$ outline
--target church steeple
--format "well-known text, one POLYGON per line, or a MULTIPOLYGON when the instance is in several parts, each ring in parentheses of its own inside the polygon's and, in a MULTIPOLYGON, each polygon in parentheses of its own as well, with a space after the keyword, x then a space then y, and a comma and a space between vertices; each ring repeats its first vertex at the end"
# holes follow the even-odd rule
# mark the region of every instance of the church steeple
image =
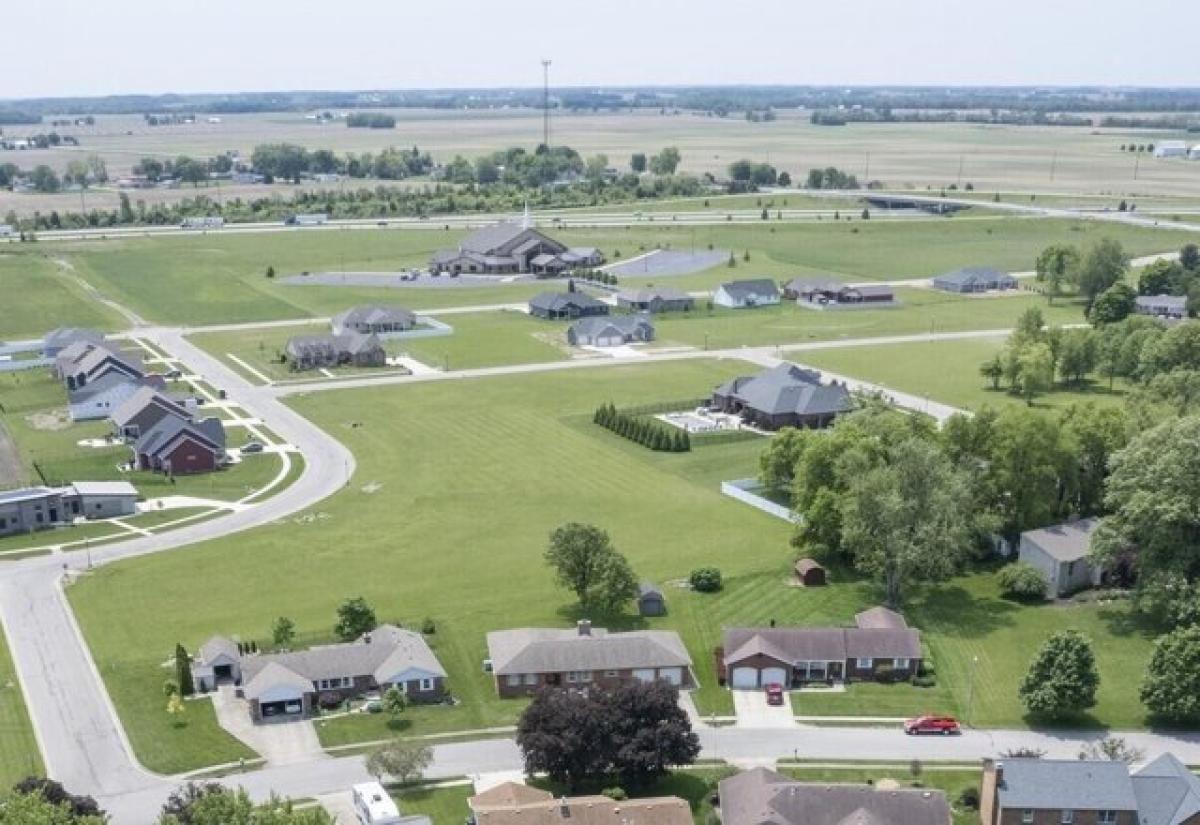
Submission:
POLYGON ((522 229, 530 229, 533 225, 533 220, 527 199, 524 204, 524 210, 521 222, 522 229))

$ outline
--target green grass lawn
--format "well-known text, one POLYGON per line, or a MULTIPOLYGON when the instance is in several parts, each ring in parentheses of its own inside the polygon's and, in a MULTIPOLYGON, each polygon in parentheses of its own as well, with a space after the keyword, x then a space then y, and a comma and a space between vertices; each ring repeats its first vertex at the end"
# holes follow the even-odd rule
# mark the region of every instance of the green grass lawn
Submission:
POLYGON ((392 791, 391 795, 400 809, 402 816, 424 815, 429 817, 434 825, 463 825, 470 813, 467 800, 474 795, 473 786, 465 785, 439 788, 421 787, 392 791))
POLYGON ((0 295, 4 296, 3 309, 0 313, 0 341, 39 338, 50 330, 60 326, 83 326, 114 331, 127 325, 118 314, 88 296, 78 282, 44 254, 6 252, 0 254, 0 295))
POLYGON ((8 788, 25 776, 43 774, 42 760, 18 681, 18 676, 13 665, 2 629, 0 629, 0 787, 8 788))
POLYGON ((980 770, 941 770, 925 768, 915 777, 910 769, 899 768, 888 770, 876 770, 851 767, 843 768, 800 768, 785 768, 781 772, 795 779, 807 782, 835 784, 876 784, 883 780, 895 781, 902 788, 919 787, 944 791, 951 808, 953 825, 974 825, 979 822, 979 812, 957 804, 959 796, 965 789, 972 787, 979 790, 982 779, 980 770))
MULTIPOLYGON (((979 366, 1002 349, 1002 341, 967 340, 950 342, 928 342, 886 346, 871 346, 800 353, 796 358, 803 363, 851 377, 867 380, 940 402, 969 409, 977 409, 985 405, 1026 404, 1021 398, 1008 392, 1007 386, 997 391, 979 372, 979 366), (929 369, 935 363, 938 369, 929 369)), ((1059 385, 1054 391, 1035 398, 1034 405, 1040 408, 1060 409, 1070 404, 1091 401, 1101 404, 1118 404, 1123 400, 1128 384, 1119 379, 1110 390, 1106 381, 1094 380, 1077 386, 1059 385)))
MULTIPOLYGON (((491 311, 448 315, 443 320, 455 328, 453 334, 445 336, 384 340, 384 345, 390 356, 408 355, 437 368, 460 369, 561 360, 565 358, 565 323, 543 321, 515 311, 491 311), (555 344, 561 338, 562 346, 555 344)), ((223 359, 249 379, 261 383, 260 379, 227 356, 232 355, 272 380, 283 381, 322 378, 320 371, 294 372, 278 359, 289 338, 295 335, 325 333, 328 325, 305 325, 197 333, 191 336, 194 343, 223 359)), ((330 370, 336 375, 383 373, 387 368, 375 370, 337 368, 330 370)))
POLYGON ((899 288, 896 293, 901 305, 887 308, 857 310, 811 310, 790 302, 750 309, 700 308, 690 313, 674 313, 658 316, 655 321, 657 339, 661 344, 680 343, 713 349, 750 345, 758 346, 861 337, 984 329, 1010 329, 1024 310, 1033 306, 1040 307, 1049 324, 1082 323, 1082 309, 1077 305, 1063 300, 1051 307, 1039 296, 1031 292, 991 296, 958 296, 927 289, 899 288))
MULTIPOLYGON (((880 601, 879 588, 836 568, 829 588, 799 589, 786 586, 792 559, 789 525, 718 494, 718 480, 753 475, 762 443, 747 441, 698 448, 689 454, 653 453, 597 427, 589 420, 596 405, 610 400, 621 406, 698 395, 747 367, 735 362, 703 361, 312 394, 294 399, 296 408, 351 447, 359 461, 355 482, 307 514, 176 554, 162 554, 105 567, 72 588, 69 594, 137 752, 150 766, 198 767, 217 760, 174 734, 159 707, 162 676, 158 666, 178 640, 193 650, 215 632, 265 641, 273 618, 287 614, 309 638, 329 638, 338 602, 362 594, 375 606, 379 619, 417 626, 428 616, 437 626, 429 641, 448 672, 458 707, 412 709, 396 731, 378 714, 328 722, 320 734, 327 744, 513 723, 523 703, 500 700, 482 667, 487 630, 515 626, 564 626, 579 617, 571 597, 556 586, 541 557, 549 531, 567 520, 591 522, 605 527, 641 577, 666 585, 671 613, 662 619, 592 616, 609 628, 658 627, 681 631, 702 683, 696 699, 703 712, 730 713, 730 695, 715 685, 712 650, 730 625, 850 623, 855 612, 880 601), (728 583, 721 594, 695 594, 673 585, 697 566, 720 566, 728 583), (135 601, 157 622, 132 621, 122 606, 135 601), (300 564, 303 575, 278 575, 300 564)), ((926 633, 939 673, 939 687, 923 690, 904 685, 801 700, 807 713, 911 713, 935 709, 964 714, 973 658, 977 655, 974 720, 979 725, 1023 725, 1015 688, 1037 644, 1051 631, 1076 626, 1095 638, 1102 683, 1094 721, 1127 727, 1144 724, 1135 689, 1151 647, 1125 606, 1023 607, 1000 599, 989 572, 909 594, 909 619, 926 633)))

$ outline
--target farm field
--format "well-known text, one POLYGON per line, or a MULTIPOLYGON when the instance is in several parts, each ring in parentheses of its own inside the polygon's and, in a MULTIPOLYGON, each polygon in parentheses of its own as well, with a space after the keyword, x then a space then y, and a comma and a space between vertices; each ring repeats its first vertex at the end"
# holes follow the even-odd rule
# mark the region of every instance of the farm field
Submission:
POLYGON ((0 246, 0 293, 3 297, 0 307, 0 341, 40 338, 48 331, 60 326, 85 326, 114 331, 124 326, 123 320, 118 314, 89 297, 75 278, 47 256, 33 253, 7 254, 0 246))
MULTIPOLYGON (((108 566, 72 587, 70 596, 92 650, 140 758, 154 770, 195 768, 228 756, 229 748, 195 748, 191 732, 174 730, 161 707, 161 663, 178 640, 193 650, 215 632, 265 641, 273 618, 285 614, 295 620, 303 644, 329 638, 338 602, 362 594, 375 606, 380 619, 416 626, 429 617, 436 628, 429 640, 450 675, 450 686, 461 705, 412 709, 397 723, 365 715, 327 721, 318 728, 325 745, 444 730, 465 730, 513 723, 524 703, 499 700, 481 666, 486 630, 505 627, 570 624, 579 616, 571 598, 556 586, 541 557, 549 530, 568 520, 592 522, 607 528, 640 577, 666 585, 670 612, 664 619, 592 616, 602 627, 671 627, 683 634, 702 685, 695 698, 703 713, 731 713, 731 696, 715 684, 711 650, 731 625, 849 623, 856 611, 880 601, 880 588, 833 563, 831 585, 818 591, 787 587, 792 555, 789 525, 718 494, 719 480, 754 475, 762 441, 747 441, 700 447, 688 454, 651 453, 592 425, 591 413, 600 402, 629 405, 702 395, 722 380, 748 370, 742 363, 701 361, 536 375, 310 394, 294 399, 297 409, 345 442, 359 459, 356 477, 347 489, 296 518, 192 549, 108 566), (721 594, 703 595, 675 586, 692 568, 712 564, 723 569, 727 585, 721 594), (132 623, 120 606, 135 598, 161 621, 132 623), (279 569, 302 563, 304 576, 278 576, 279 569), (435 444, 437 460, 421 460, 435 444)), ((1145 724, 1135 691, 1151 648, 1124 604, 1029 608, 1000 599, 990 571, 966 573, 941 587, 914 589, 906 601, 909 620, 924 631, 937 667, 939 686, 928 690, 901 685, 835 695, 799 694, 796 705, 805 713, 903 715, 932 709, 964 715, 974 656, 974 723, 985 726, 1026 724, 1015 691, 1032 651, 1049 632, 1075 626, 1094 638, 1102 681, 1097 709, 1072 724, 1136 727, 1145 724)), ((207 717, 199 712, 188 720, 210 736, 207 717)))
POLYGON ((41 757, 7 645, 3 631, 0 627, 0 786, 7 788, 27 776, 41 774, 43 770, 41 757))
MULTIPOLYGON (((969 340, 950 343, 917 343, 880 347, 876 346, 802 353, 797 359, 809 365, 851 377, 863 379, 954 406, 975 410, 985 405, 1026 404, 1021 398, 1008 392, 1006 386, 998 391, 991 388, 991 382, 979 375, 979 366, 1002 349, 1002 341, 969 340)), ((1123 380, 1116 381, 1111 391, 1106 381, 1097 379, 1075 388, 1056 387, 1055 391, 1036 397, 1033 406, 1045 409, 1060 409, 1074 403, 1120 404, 1129 385, 1123 380)))
MULTIPOLYGON (((626 170, 631 152, 653 153, 670 144, 682 151, 681 172, 725 174, 728 164, 738 159, 767 160, 800 182, 810 167, 836 166, 896 189, 934 187, 970 182, 979 190, 1042 190, 1067 193, 1194 194, 1200 171, 1187 164, 1143 157, 1135 177, 1133 156, 1118 150, 1122 143, 1186 138, 1184 133, 1079 127, 1026 127, 971 124, 856 124, 835 128, 811 125, 808 112, 780 110, 774 122, 749 123, 740 117, 719 118, 690 113, 662 115, 655 111, 553 113, 555 140, 584 154, 606 153, 612 165, 626 170)), ((341 152, 375 152, 389 146, 419 146, 444 163, 458 153, 470 158, 515 145, 532 149, 541 137, 541 112, 533 109, 476 111, 389 109, 398 120, 395 130, 349 129, 344 124, 307 121, 301 111, 223 115, 221 123, 150 127, 133 115, 98 116, 94 126, 71 129, 85 151, 102 155, 112 176, 125 175, 142 156, 176 157, 181 154, 206 157, 235 148, 248 157, 255 144, 283 141, 341 152)), ((61 170, 71 155, 67 149, 30 150, 22 154, 22 165, 46 163, 61 170)), ((5 192, 0 209, 22 208, 22 198, 5 192)), ((74 206, 78 196, 64 194, 60 209, 74 206)), ((181 198, 190 195, 186 187, 171 192, 181 198)), ((55 203, 42 201, 38 208, 55 208, 55 203)))
MULTIPOLYGON (((560 339, 565 347, 564 324, 538 320, 523 313, 510 311, 447 314, 443 320, 455 328, 453 334, 446 336, 384 340, 384 345, 390 356, 406 354, 432 367, 458 369, 561 360, 567 357, 565 350, 554 342, 560 339)), ((278 358, 292 335, 328 333, 327 323, 279 327, 247 328, 229 331, 196 333, 190 336, 194 343, 223 359, 248 378, 257 382, 262 381, 227 356, 232 355, 248 364, 256 371, 278 382, 322 378, 319 371, 294 372, 278 358)), ((336 368, 329 370, 336 375, 367 375, 387 372, 389 368, 369 369, 336 368)))
MULTIPOLYGON (((408 288, 284 285, 282 278, 307 271, 390 271, 425 264, 433 250, 455 244, 466 233, 433 229, 382 229, 238 235, 218 234, 39 245, 71 264, 92 286, 153 322, 193 326, 326 317, 357 303, 397 303, 415 309, 522 302, 547 286, 531 283, 475 287, 408 288), (275 267, 276 279, 266 278, 267 266, 275 267)), ((820 274, 851 280, 891 280, 932 275, 962 266, 986 264, 1014 270, 1030 270, 1038 251, 1054 241, 1084 244, 1101 237, 1118 238, 1134 256, 1178 249, 1188 237, 1180 231, 1058 220, 963 218, 908 220, 722 225, 692 227, 646 224, 590 230, 549 231, 571 245, 599 246, 611 260, 628 258, 659 246, 727 249, 735 252, 737 267, 720 266, 698 274, 657 279, 683 289, 711 289, 724 280, 759 276, 786 277, 820 274)), ((32 314, 43 298, 19 295, 17 310, 30 300, 32 314)), ((634 286, 656 279, 629 276, 622 280, 634 286)), ((18 262, 32 252, 22 250, 12 255, 18 262)))

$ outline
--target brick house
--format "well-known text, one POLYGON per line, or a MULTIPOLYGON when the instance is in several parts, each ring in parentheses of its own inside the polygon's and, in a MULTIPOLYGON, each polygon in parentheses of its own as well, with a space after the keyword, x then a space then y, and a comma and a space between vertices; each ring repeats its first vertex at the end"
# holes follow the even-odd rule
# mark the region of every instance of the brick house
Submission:
POLYGON ((573 629, 524 628, 489 632, 487 638, 489 659, 498 694, 505 698, 529 695, 544 687, 570 687, 585 689, 592 686, 613 687, 634 681, 664 680, 685 690, 696 686, 690 657, 679 635, 671 631, 644 631, 610 632, 583 619, 573 629))
POLYGON ((845 385, 837 382, 822 384, 820 373, 786 362, 751 376, 739 376, 714 389, 708 406, 714 410, 739 416, 748 423, 763 429, 776 430, 783 427, 818 428, 830 425, 837 416, 853 409, 853 400, 845 385))
POLYGON ((134 442, 135 463, 138 469, 179 475, 216 470, 225 463, 225 434, 222 422, 216 418, 210 418, 199 421, 183 420, 175 416, 167 416, 134 442))

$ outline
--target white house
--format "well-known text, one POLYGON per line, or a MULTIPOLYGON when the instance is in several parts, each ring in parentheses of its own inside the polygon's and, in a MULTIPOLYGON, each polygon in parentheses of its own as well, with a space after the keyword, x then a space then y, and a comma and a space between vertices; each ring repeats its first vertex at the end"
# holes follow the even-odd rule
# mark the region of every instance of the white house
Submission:
POLYGON ((713 304, 730 308, 746 308, 780 303, 780 292, 774 281, 764 278, 728 282, 721 284, 714 294, 713 304))
POLYGON ((1089 518, 1021 533, 1018 554, 1019 561, 1028 563, 1042 572, 1048 584, 1048 592, 1053 596, 1063 596, 1080 589, 1101 584, 1102 570, 1091 563, 1088 557, 1091 537, 1099 523, 1099 519, 1089 518))
POLYGON ((1181 140, 1170 140, 1161 142, 1156 145, 1153 153, 1155 157, 1162 158, 1187 157, 1189 153, 1189 149, 1185 141, 1181 140))

